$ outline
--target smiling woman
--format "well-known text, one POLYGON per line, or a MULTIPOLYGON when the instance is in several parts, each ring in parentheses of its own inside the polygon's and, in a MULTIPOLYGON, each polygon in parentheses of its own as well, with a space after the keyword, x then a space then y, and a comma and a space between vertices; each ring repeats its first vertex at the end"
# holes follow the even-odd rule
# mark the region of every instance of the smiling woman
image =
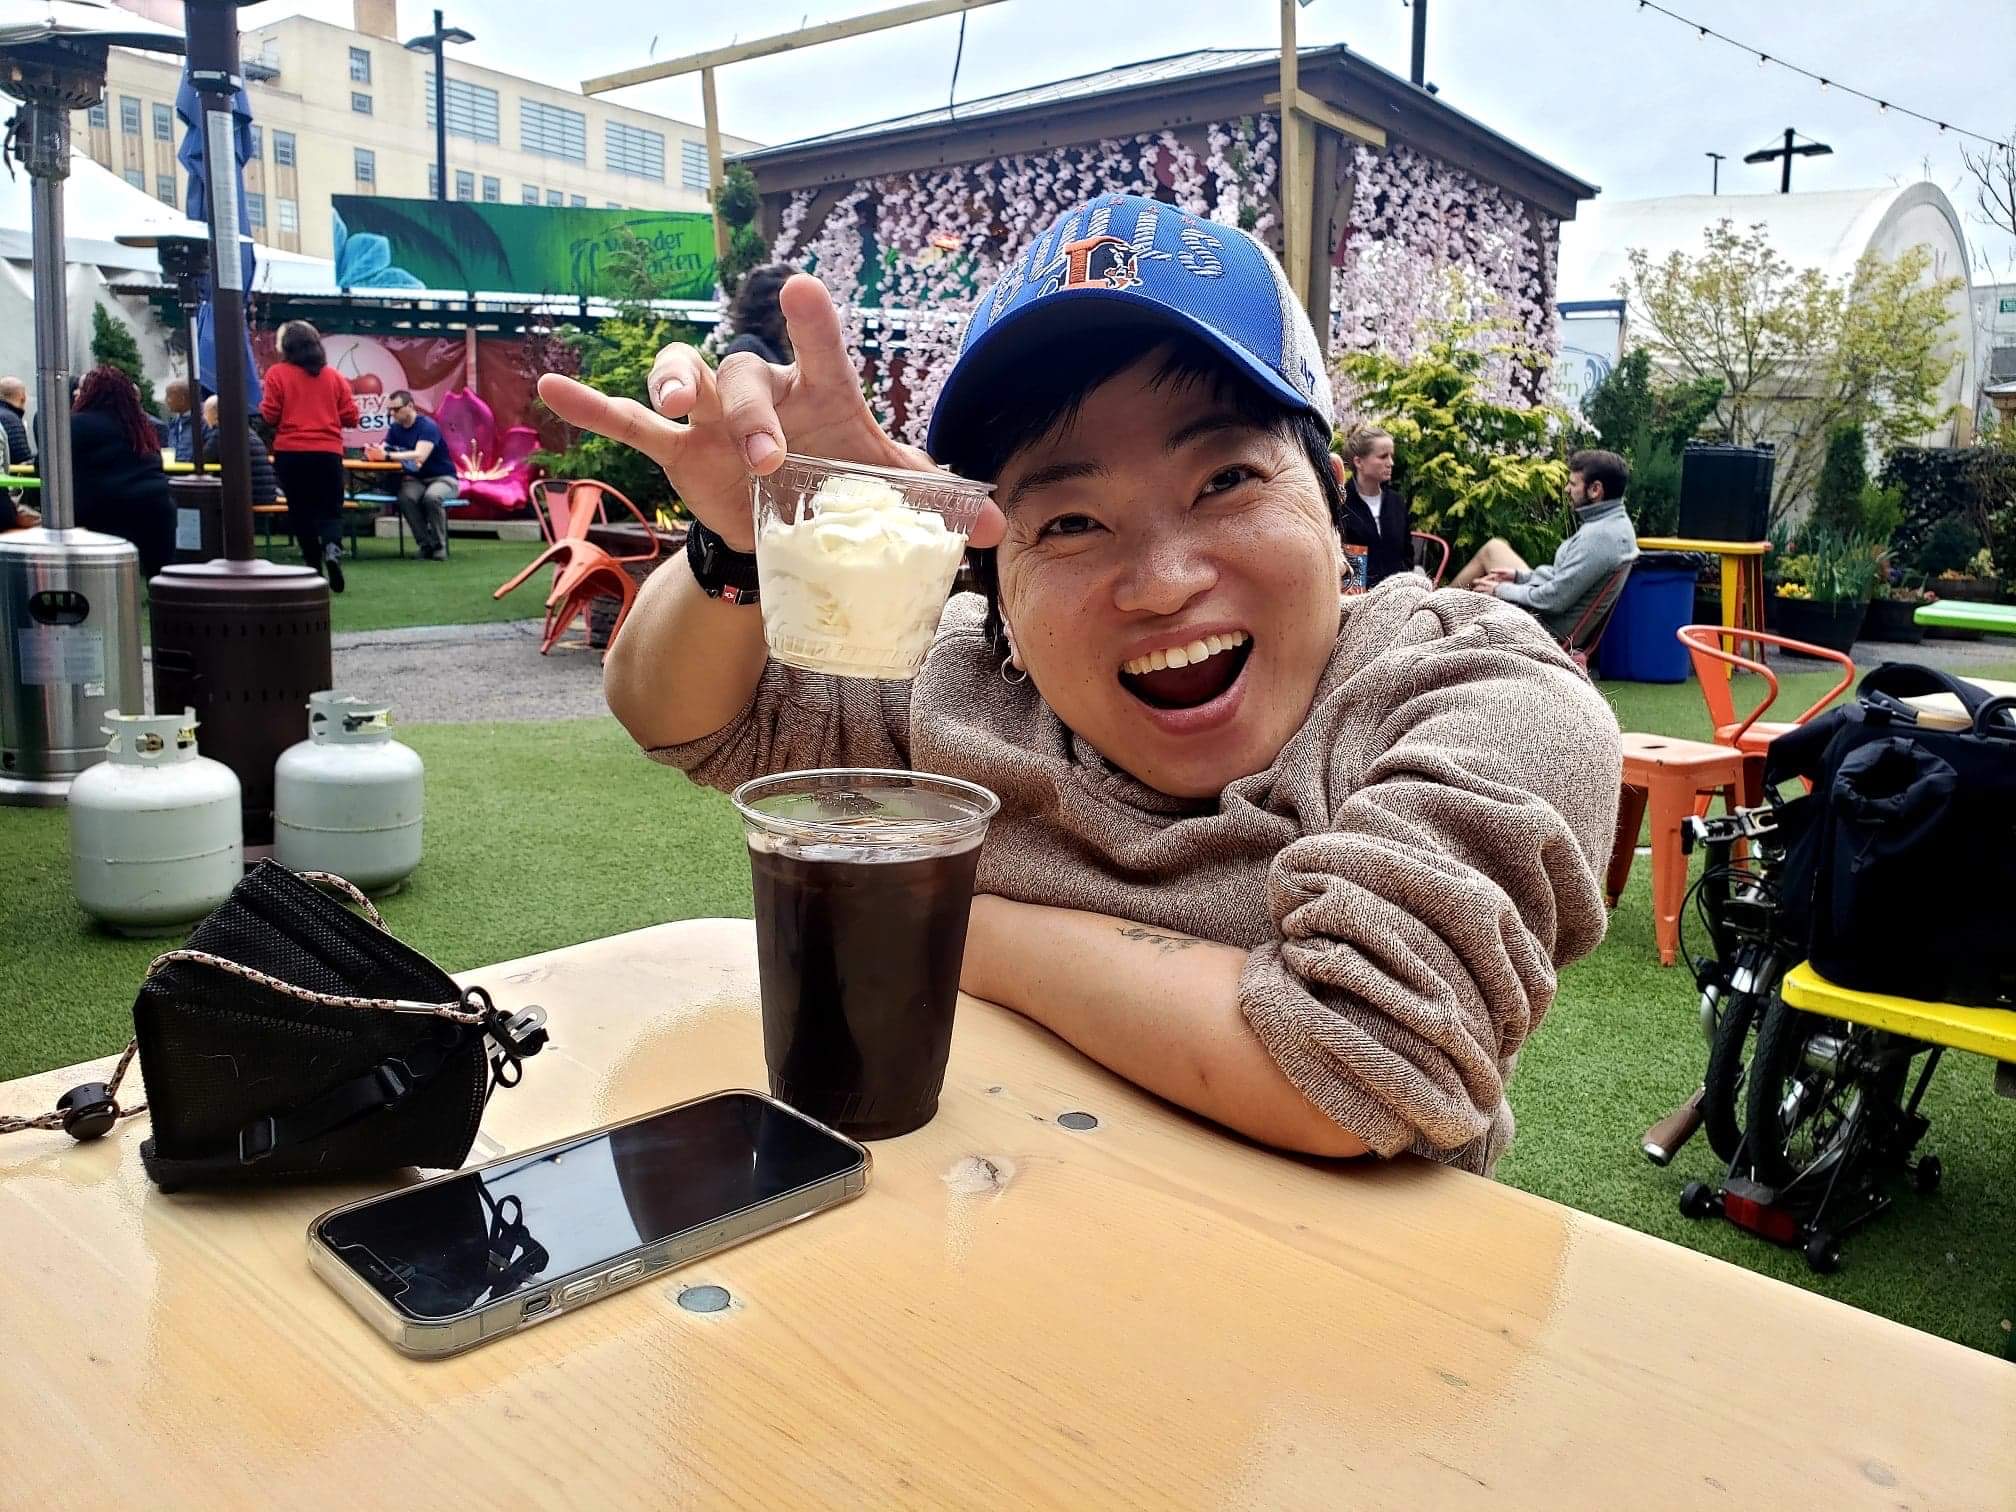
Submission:
POLYGON ((1343 495, 1315 338, 1272 259, 1252 237, 1149 200, 1105 195, 1050 228, 982 301, 933 413, 928 455, 890 440, 868 413, 828 295, 807 277, 781 291, 796 362, 732 356, 715 375, 690 348, 667 348, 650 377, 652 409, 549 376, 540 391, 562 418, 629 442, 662 464, 699 521, 689 559, 654 576, 611 652, 604 680, 612 708, 649 753, 718 788, 795 766, 915 767, 983 783, 1003 801, 983 855, 961 985, 1032 1017, 1138 1084, 1245 1134, 1288 1149, 1335 1156, 1408 1151, 1488 1172, 1513 1131, 1503 1086, 1519 1046, 1553 1001, 1557 966, 1594 948, 1605 921, 1596 875, 1613 837, 1620 765, 1615 722, 1602 700, 1531 619, 1477 594, 1436 593, 1410 573, 1349 601, 1339 596, 1343 495), (882 684, 803 673, 766 660, 760 617, 739 601, 751 540, 749 473, 772 473, 790 449, 878 466, 948 465, 997 487, 971 537, 982 593, 954 597, 915 681, 882 684))

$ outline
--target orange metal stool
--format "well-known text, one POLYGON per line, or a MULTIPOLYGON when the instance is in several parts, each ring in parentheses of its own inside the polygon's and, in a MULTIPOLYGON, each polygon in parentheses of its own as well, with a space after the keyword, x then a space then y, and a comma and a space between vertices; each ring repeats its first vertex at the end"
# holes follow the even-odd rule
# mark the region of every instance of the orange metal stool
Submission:
POLYGON ((1655 935, 1662 964, 1670 967, 1678 960, 1679 914, 1685 896, 1687 861, 1681 847, 1681 822, 1695 811, 1698 797, 1722 792, 1726 805, 1737 805, 1744 772, 1744 753, 1736 748, 1629 731, 1622 735, 1623 773, 1618 824, 1606 880, 1607 901, 1613 909, 1631 872, 1640 825, 1650 807, 1655 935))

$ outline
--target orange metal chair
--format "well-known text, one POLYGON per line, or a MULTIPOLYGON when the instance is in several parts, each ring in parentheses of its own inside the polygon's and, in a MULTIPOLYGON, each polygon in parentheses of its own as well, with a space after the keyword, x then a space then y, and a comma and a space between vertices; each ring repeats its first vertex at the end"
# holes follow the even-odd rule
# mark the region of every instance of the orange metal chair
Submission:
POLYGON ((1635 563, 1635 559, 1616 569, 1591 601, 1577 622, 1560 642, 1561 647, 1585 674, 1620 600, 1635 563))
POLYGON ((1411 531, 1410 535, 1414 550, 1415 567, 1429 576, 1433 587, 1440 587, 1451 559, 1452 549, 1449 542, 1440 536, 1421 531, 1411 531), (1438 548, 1440 553, 1433 571, 1429 574, 1425 560, 1430 546, 1438 548))
POLYGON ((1788 730, 1802 726, 1829 706, 1853 685, 1857 671, 1851 658, 1842 653, 1765 631, 1690 624, 1676 633, 1688 650, 1718 744, 1735 747, 1746 756, 1740 800, 1746 807, 1763 802, 1763 761, 1772 739, 1788 730), (1763 659, 1762 646, 1771 645, 1840 666, 1842 677, 1829 691, 1792 721, 1764 721, 1762 717, 1779 695, 1778 677, 1763 659), (1766 695, 1746 716, 1737 716, 1731 678, 1738 667, 1765 679, 1766 695), (1730 643, 1757 643, 1755 660, 1727 648, 1730 643))
POLYGON ((1633 865, 1640 826, 1650 808, 1655 936, 1662 965, 1676 964, 1679 940, 1679 914, 1686 892, 1687 859, 1681 845, 1681 823, 1720 791, 1731 808, 1736 805, 1746 757, 1737 748, 1627 731, 1622 736, 1623 770, 1618 821, 1606 878, 1606 900, 1614 909, 1633 865))
POLYGON ((610 640, 619 632, 635 599, 636 584, 624 564, 654 560, 659 554, 659 543, 647 516, 619 490, 595 480, 545 480, 533 486, 533 503, 549 543, 524 569, 493 592, 497 600, 521 586, 542 567, 551 564, 557 569, 545 603, 546 613, 541 652, 547 655, 574 620, 583 615, 594 597, 613 597, 620 601, 610 640), (591 526, 607 522, 610 497, 620 502, 643 527, 647 551, 616 556, 586 538, 591 526))

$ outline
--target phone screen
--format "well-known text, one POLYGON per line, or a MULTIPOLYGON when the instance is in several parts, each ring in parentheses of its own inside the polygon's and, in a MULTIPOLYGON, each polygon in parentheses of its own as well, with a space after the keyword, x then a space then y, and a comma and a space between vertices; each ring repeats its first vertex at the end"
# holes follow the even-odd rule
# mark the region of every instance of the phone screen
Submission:
POLYGON ((418 1319, 449 1316, 746 1210, 765 1201, 850 1171, 862 1163, 861 1151, 812 1123, 753 1095, 728 1094, 675 1108, 535 1155, 503 1161, 335 1215, 321 1224, 321 1236, 336 1254, 399 1310, 418 1319))

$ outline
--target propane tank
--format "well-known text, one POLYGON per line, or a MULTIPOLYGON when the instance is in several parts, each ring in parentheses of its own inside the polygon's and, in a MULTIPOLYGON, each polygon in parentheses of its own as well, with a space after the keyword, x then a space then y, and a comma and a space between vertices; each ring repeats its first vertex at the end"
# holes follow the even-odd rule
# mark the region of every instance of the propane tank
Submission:
POLYGON ((289 869, 333 872, 372 894, 395 891, 421 859, 424 768, 420 755, 390 736, 390 709, 332 690, 310 695, 309 737, 281 754, 275 770, 275 858, 289 869))
POLYGON ((176 934, 220 905, 243 876, 243 861, 240 783, 229 768, 198 753, 193 709, 178 715, 141 716, 109 711, 105 731, 111 737, 103 761, 78 774, 70 788, 69 807, 74 886, 81 907, 117 933, 142 936, 176 934))

